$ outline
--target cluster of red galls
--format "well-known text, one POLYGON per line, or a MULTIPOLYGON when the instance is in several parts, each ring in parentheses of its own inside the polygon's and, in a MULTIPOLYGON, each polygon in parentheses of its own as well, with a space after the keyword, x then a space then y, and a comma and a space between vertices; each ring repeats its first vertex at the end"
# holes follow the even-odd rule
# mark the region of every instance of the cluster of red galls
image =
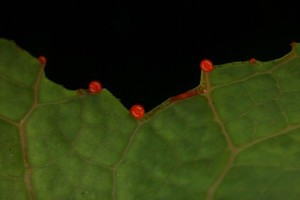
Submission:
MULTIPOLYGON (((145 111, 143 106, 139 104, 136 104, 131 107, 129 111, 132 117, 133 117, 138 120, 142 119, 144 117, 145 111)), ((96 94, 101 92, 102 88, 102 86, 100 82, 98 81, 93 81, 89 83, 88 92, 91 94, 96 94)), ((205 72, 211 72, 213 69, 213 64, 210 60, 206 59, 203 59, 200 64, 200 68, 205 72)))
MULTIPOLYGON (((139 104, 135 104, 137 105, 133 105, 130 109, 130 114, 135 118, 139 120, 140 119, 144 117, 145 111, 143 106, 139 104)), ((102 84, 98 81, 92 81, 89 83, 88 92, 91 94, 96 94, 101 92, 102 88, 102 84)))
MULTIPOLYGON (((138 120, 142 119, 144 117, 145 111, 143 106, 139 104, 136 104, 131 107, 129 111, 132 117, 133 117, 138 120)), ((102 90, 102 84, 98 81, 94 80, 89 83, 88 90, 89 94, 93 94, 92 95, 100 93, 102 90)), ((206 59, 205 59, 201 61, 200 66, 201 69, 206 72, 209 72, 213 70, 213 64, 210 60, 206 59)), ((41 64, 45 66, 46 62, 46 58, 44 56, 40 56, 38 59, 41 64)))
MULTIPOLYGON (((144 117, 145 111, 143 106, 139 104, 136 104, 131 107, 129 111, 132 117, 133 117, 138 120, 142 119, 144 117)), ((89 94, 97 94, 101 92, 102 88, 102 84, 98 81, 91 81, 89 84, 88 90, 89 94)), ((214 67, 212 61, 209 60, 209 59, 205 59, 200 62, 200 69, 205 72, 212 72, 214 67)), ((46 58, 44 56, 40 56, 38 59, 41 64, 45 66, 46 62, 46 58)), ((252 58, 248 61, 253 64, 257 61, 253 58, 252 58)))

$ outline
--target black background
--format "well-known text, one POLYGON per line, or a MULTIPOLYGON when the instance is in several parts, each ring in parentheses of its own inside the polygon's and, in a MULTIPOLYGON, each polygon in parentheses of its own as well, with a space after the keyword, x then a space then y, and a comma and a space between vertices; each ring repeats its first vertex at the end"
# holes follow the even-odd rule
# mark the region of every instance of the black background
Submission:
POLYGON ((257 60, 266 61, 278 58, 289 52, 291 48, 290 42, 300 42, 300 15, 295 4, 284 1, 272 1, 265 3, 252 1, 248 3, 244 1, 230 2, 177 1, 165 3, 152 1, 131 2, 127 1, 89 2, 72 2, 64 4, 51 1, 28 6, 27 2, 19 3, 12 3, 1 7, 0 22, 0 37, 14 40, 21 47, 36 57, 42 55, 47 56, 46 75, 49 79, 70 89, 87 88, 90 81, 95 80, 100 80, 105 88, 112 92, 128 108, 132 105, 138 103, 143 104, 147 111, 158 105, 169 97, 193 88, 199 84, 200 78, 199 62, 205 58, 209 58, 216 64, 247 60, 254 56, 257 60))

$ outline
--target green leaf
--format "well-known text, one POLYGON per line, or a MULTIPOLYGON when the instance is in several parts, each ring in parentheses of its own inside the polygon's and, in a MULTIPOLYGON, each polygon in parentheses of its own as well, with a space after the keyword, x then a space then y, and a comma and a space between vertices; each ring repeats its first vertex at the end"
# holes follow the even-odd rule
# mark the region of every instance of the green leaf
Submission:
POLYGON ((276 60, 264 62, 258 61, 254 63, 243 61, 219 65, 210 73, 202 72, 200 85, 183 95, 168 99, 156 108, 146 114, 142 120, 133 119, 127 109, 105 88, 100 94, 91 95, 84 89, 74 91, 68 90, 46 78, 43 65, 34 57, 20 48, 12 41, 0 38, 0 199, 46 199, 93 199, 110 200, 197 199, 244 199, 273 199, 299 199, 300 171, 300 69, 300 44, 293 43, 291 52, 276 60))

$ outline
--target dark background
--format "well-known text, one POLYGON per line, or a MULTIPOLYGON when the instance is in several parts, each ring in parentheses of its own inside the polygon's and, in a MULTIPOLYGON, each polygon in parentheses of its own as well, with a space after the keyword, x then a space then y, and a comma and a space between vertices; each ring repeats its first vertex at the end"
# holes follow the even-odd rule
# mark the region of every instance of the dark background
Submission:
POLYGON ((285 1, 270 1, 270 3, 237 1, 232 3, 223 1, 219 2, 187 1, 166 3, 151 1, 130 2, 126 1, 114 1, 89 3, 74 1, 66 5, 50 2, 29 6, 26 2, 7 5, 1 7, 0 22, 0 37, 14 40, 21 47, 36 57, 42 55, 47 56, 46 75, 49 79, 70 89, 87 88, 90 81, 95 80, 100 80, 105 88, 112 92, 127 108, 136 103, 143 104, 148 111, 158 105, 169 97, 193 88, 199 84, 200 78, 199 62, 205 58, 209 58, 216 64, 247 60, 252 57, 262 61, 272 60, 283 56, 291 50, 290 42, 300 42, 300 15, 296 5, 285 1))

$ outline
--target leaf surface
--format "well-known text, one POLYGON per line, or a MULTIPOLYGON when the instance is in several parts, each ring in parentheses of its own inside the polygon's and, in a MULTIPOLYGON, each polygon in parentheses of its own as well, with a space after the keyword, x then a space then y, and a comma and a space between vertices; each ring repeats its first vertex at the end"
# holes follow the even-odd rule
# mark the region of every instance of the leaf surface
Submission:
POLYGON ((182 95, 170 98, 148 113, 140 120, 133 119, 127 109, 105 88, 100 94, 91 95, 84 89, 68 90, 46 78, 43 65, 34 57, 20 48, 12 41, 0 38, 0 199, 86 199, 116 200, 203 199, 244 199, 297 199, 300 195, 300 111, 300 69, 300 45, 293 42, 291 52, 276 60, 261 62, 240 61, 216 66, 213 72, 202 72, 199 86, 182 95))

